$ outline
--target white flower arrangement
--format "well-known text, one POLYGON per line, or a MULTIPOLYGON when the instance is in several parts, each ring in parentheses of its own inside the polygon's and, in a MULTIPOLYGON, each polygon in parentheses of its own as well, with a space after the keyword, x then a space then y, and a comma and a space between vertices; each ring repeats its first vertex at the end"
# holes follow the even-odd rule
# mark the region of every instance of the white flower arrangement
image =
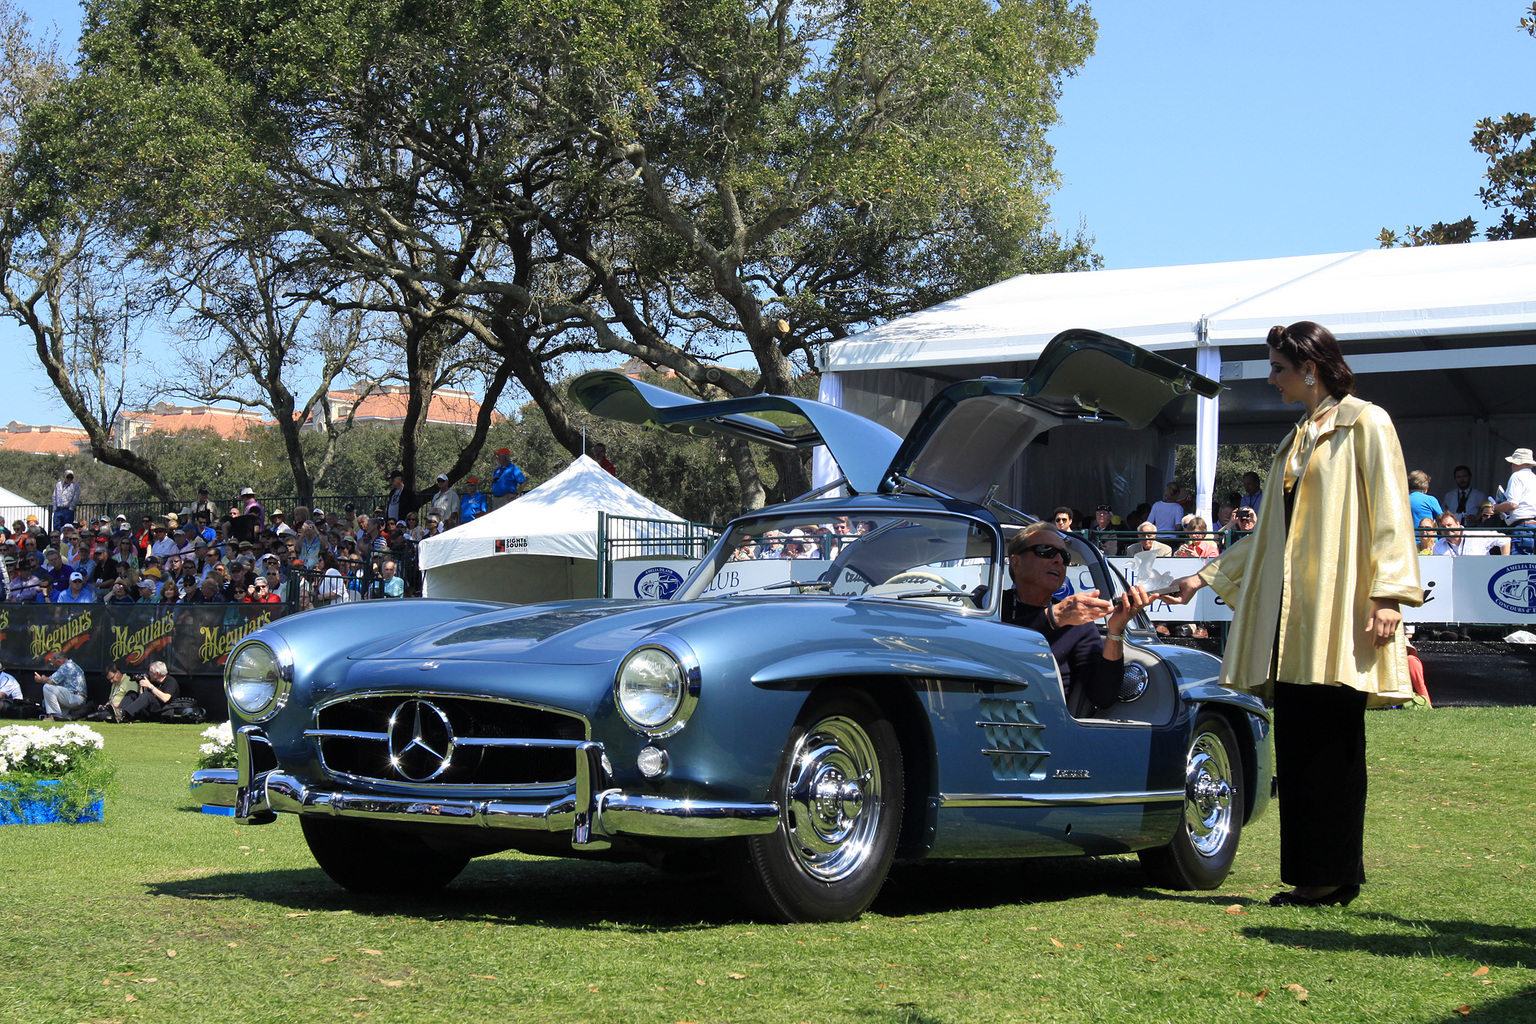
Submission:
POLYGON ((202 731, 201 737, 208 741, 199 746, 199 768, 231 768, 236 766, 232 725, 227 721, 210 727, 202 731))
POLYGON ((62 775, 76 768, 91 754, 104 748, 104 738, 92 728, 72 723, 60 727, 46 728, 30 725, 17 725, 0 728, 0 777, 13 773, 62 775))

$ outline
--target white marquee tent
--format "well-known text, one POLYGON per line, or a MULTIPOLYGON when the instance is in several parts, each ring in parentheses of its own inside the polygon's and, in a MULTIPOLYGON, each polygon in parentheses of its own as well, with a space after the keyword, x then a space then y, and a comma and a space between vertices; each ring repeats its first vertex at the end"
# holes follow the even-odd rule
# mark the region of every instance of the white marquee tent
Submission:
POLYGON ((42 507, 3 487, 0 487, 0 516, 4 517, 8 524, 19 518, 24 519, 29 515, 36 515, 42 524, 51 528, 51 520, 42 507))
POLYGON ((598 513, 682 522, 676 515, 637 493, 583 454, 558 475, 505 506, 421 543, 419 555, 424 579, 424 597, 495 600, 522 603, 600 596, 598 513))
POLYGON ((1171 406, 1154 429, 1130 436, 1081 426, 1061 427, 1028 453, 998 496, 1036 512, 1064 503, 1087 509, 1104 500, 1125 511, 1160 494, 1177 443, 1198 444, 1201 488, 1210 486, 1218 437, 1225 442, 1278 441, 1298 412, 1280 404, 1267 384, 1264 340, 1270 326, 1308 319, 1322 322, 1339 337, 1365 398, 1383 405, 1396 420, 1410 467, 1426 469, 1440 494, 1458 463, 1472 466, 1475 482, 1489 492, 1509 471, 1501 456, 1536 442, 1536 238, 1198 265, 1017 277, 826 346, 822 397, 903 433, 926 400, 949 382, 981 376, 1021 377, 1052 336, 1069 327, 1089 327, 1147 347, 1221 380, 1231 388, 1216 400, 1187 398, 1171 406))

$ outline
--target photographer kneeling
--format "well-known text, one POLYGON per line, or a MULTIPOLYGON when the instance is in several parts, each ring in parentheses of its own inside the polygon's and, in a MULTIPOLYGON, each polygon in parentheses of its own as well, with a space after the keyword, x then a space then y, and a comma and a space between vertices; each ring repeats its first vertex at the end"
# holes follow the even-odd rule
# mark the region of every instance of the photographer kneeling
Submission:
POLYGON ((149 664, 147 676, 140 680, 139 693, 127 698, 118 706, 119 721, 129 721, 157 718, 167 705, 179 696, 179 684, 169 675, 166 664, 162 661, 156 661, 149 664))

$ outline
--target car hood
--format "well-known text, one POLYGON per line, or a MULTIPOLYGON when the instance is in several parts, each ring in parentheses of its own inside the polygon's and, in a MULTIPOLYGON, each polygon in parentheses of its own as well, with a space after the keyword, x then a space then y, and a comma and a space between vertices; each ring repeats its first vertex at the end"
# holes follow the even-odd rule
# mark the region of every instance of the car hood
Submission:
POLYGON ((393 638, 352 653, 353 660, 496 661, 554 664, 597 664, 617 659, 630 650, 647 635, 705 611, 698 603, 679 603, 602 600, 564 602, 503 609, 438 625, 402 641, 393 638))

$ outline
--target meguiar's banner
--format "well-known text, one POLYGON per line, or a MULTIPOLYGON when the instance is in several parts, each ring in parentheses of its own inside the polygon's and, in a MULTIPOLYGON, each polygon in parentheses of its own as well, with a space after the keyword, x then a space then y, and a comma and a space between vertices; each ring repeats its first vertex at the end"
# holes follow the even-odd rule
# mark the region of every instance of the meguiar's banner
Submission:
POLYGON ((0 604, 0 661, 11 673, 40 668, 47 651, 59 649, 89 674, 100 673, 110 662, 121 661, 132 674, 142 672, 149 662, 162 659, 177 678, 221 675, 226 657, 241 638, 287 611, 283 605, 68 605, 0 604))

